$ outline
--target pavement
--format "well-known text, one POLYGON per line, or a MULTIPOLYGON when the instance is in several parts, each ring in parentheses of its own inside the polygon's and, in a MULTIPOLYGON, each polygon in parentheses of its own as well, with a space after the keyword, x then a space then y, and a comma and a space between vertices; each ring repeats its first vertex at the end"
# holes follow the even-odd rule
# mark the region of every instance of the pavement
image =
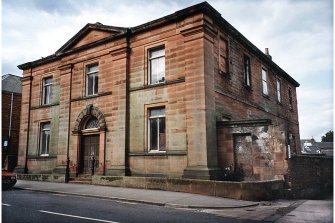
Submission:
POLYGON ((22 189, 35 191, 69 195, 84 196, 108 199, 126 202, 141 203, 153 205, 181 208, 210 209, 235 208, 250 207, 259 205, 258 202, 245 201, 225 198, 214 197, 188 193, 153 190, 149 190, 117 187, 103 186, 81 184, 59 183, 19 180, 14 187, 18 189, 22 189))
POLYGON ((151 190, 127 188, 104 186, 90 185, 84 184, 58 183, 18 180, 15 188, 20 189, 58 194, 71 195, 77 196, 92 197, 103 199, 107 199, 124 202, 139 203, 162 206, 177 208, 187 208, 202 212, 213 214, 218 216, 229 217, 243 220, 247 219, 267 222, 286 223, 313 222, 333 222, 333 196, 329 195, 326 199, 320 200, 280 200, 255 202, 207 196, 187 193, 156 190, 151 190))

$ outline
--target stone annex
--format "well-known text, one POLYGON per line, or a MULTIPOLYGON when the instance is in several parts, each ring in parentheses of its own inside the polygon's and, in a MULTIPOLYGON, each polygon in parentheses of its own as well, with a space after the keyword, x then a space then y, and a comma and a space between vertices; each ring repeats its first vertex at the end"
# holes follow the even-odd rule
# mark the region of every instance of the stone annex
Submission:
POLYGON ((264 54, 230 24, 208 3, 204 2, 152 21, 132 28, 117 27, 95 23, 86 25, 57 51, 50 56, 17 66, 23 71, 22 110, 18 165, 15 169, 16 173, 49 174, 58 180, 86 174, 113 176, 141 176, 204 179, 223 179, 226 173, 241 173, 244 180, 260 180, 283 179, 287 173, 287 161, 291 154, 296 154, 299 150, 299 130, 296 89, 300 85, 273 61, 267 49, 264 54))

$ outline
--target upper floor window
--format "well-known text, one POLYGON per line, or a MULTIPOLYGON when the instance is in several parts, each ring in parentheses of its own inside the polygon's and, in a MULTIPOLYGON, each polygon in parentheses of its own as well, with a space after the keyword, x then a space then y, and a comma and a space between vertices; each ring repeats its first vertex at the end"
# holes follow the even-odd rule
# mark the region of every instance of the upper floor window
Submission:
POLYGON ((165 82, 165 48, 156 48, 158 49, 153 49, 149 51, 149 57, 148 61, 149 65, 148 64, 149 70, 149 84, 155 84, 163 82, 165 82))
POLYGON ((46 123, 41 123, 40 136, 40 155, 43 156, 48 156, 49 154, 50 136, 50 122, 44 122, 46 123))
POLYGON ((228 44, 227 40, 220 38, 219 43, 219 70, 225 74, 228 74, 229 72, 228 54, 228 44))
POLYGON ((289 98, 289 109, 291 109, 292 111, 293 107, 293 101, 292 92, 290 88, 288 92, 289 98))
POLYGON ((277 92, 277 100, 280 104, 281 102, 281 81, 277 79, 276 84, 276 86, 277 90, 276 88, 277 92))
POLYGON ((97 95, 98 93, 98 65, 96 64, 87 67, 86 87, 86 95, 88 96, 93 95, 97 95))
POLYGON ((45 105, 50 104, 52 101, 52 89, 53 79, 52 77, 48 77, 43 79, 43 89, 42 100, 42 104, 45 105))
POLYGON ((165 123, 165 108, 159 107, 161 108, 155 108, 149 109, 148 127, 149 149, 151 151, 165 151, 166 146, 165 123))
POLYGON ((268 84, 267 77, 268 79, 267 74, 267 69, 266 71, 263 67, 262 69, 262 85, 263 93, 264 95, 268 95, 269 94, 268 89, 268 84))
POLYGON ((245 86, 251 87, 251 72, 250 59, 249 57, 245 55, 244 58, 244 82, 245 86))

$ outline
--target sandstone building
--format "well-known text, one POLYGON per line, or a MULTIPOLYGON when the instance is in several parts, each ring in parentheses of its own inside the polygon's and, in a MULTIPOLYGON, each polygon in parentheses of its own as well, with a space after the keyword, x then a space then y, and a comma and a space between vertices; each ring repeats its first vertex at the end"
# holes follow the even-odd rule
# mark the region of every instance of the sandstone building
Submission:
POLYGON ((17 172, 53 174, 58 179, 63 179, 67 173, 71 176, 90 173, 101 175, 159 176, 180 178, 215 179, 221 178, 224 170, 229 167, 233 170, 242 169, 245 180, 282 179, 286 173, 289 154, 298 152, 299 132, 296 89, 299 85, 296 81, 272 61, 271 57, 258 49, 231 25, 213 8, 208 3, 204 2, 136 27, 128 28, 109 26, 98 23, 86 25, 56 52, 48 57, 19 65, 23 72, 23 91, 19 154, 17 172))

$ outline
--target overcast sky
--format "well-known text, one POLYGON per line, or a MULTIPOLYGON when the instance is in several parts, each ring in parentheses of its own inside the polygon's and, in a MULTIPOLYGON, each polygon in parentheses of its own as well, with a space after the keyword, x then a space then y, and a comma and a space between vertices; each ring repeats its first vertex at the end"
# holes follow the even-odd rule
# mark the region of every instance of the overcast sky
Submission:
MULTIPOLYGON (((321 140, 321 136, 333 128, 333 10, 333 4, 332 0, 218 0, 207 0, 212 6, 231 24, 262 51, 267 47, 275 62, 302 85, 297 89, 301 139, 314 137, 317 141, 321 140)), ((135 26, 164 16, 202 1, 190 0, 181 1, 173 0, 156 1, 151 0, 23 0, 2 0, 2 75, 9 73, 18 75, 22 73, 17 67, 17 65, 51 55, 88 23, 100 22, 107 25, 129 27, 135 26)))

